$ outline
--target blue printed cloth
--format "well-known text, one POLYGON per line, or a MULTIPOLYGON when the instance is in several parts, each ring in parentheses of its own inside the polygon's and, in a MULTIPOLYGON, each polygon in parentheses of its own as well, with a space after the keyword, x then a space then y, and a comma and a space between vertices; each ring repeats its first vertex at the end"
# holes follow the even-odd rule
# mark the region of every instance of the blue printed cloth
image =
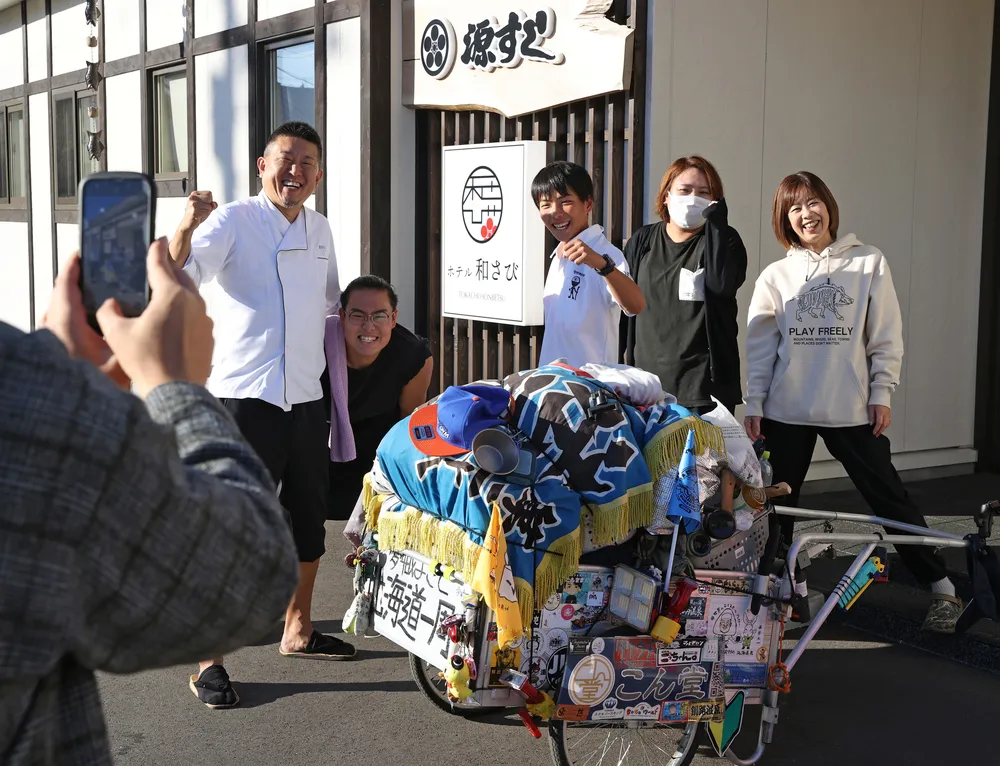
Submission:
POLYGON ((537 452, 534 486, 521 486, 479 469, 471 453, 452 458, 428 457, 417 450, 410 439, 408 421, 397 424, 383 440, 376 453, 381 472, 401 502, 449 526, 432 527, 400 516, 379 520, 380 538, 389 539, 468 572, 476 562, 468 560, 483 543, 494 503, 499 503, 511 566, 522 602, 543 602, 565 578, 578 571, 582 513, 592 513, 594 541, 601 546, 618 542, 653 520, 653 481, 681 463, 687 444, 716 438, 713 428, 677 405, 656 406, 642 411, 621 402, 592 418, 587 417, 592 392, 603 391, 611 401, 618 401, 610 389, 586 375, 555 364, 509 376, 503 383, 516 402, 511 424, 537 452), (473 547, 455 545, 453 538, 457 527, 473 547))

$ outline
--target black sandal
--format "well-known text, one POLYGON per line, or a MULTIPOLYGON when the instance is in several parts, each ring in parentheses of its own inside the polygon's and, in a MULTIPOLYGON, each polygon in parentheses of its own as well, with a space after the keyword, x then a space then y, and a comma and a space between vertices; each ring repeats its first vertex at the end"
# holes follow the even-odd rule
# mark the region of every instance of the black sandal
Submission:
POLYGON ((314 630, 306 647, 300 650, 289 652, 279 648, 280 655, 291 657, 303 657, 339 661, 353 659, 357 653, 356 647, 335 637, 323 634, 318 631, 314 630))
POLYGON ((191 675, 189 681, 189 687, 204 705, 211 709, 225 709, 237 706, 239 702, 239 698, 232 686, 227 671, 221 665, 212 665, 199 674, 191 675))

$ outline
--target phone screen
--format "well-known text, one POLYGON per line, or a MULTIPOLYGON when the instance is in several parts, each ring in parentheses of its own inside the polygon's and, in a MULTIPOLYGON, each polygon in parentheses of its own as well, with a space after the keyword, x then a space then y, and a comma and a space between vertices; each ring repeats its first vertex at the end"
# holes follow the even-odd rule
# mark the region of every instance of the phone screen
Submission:
POLYGON ((147 305, 147 286, 146 255, 151 238, 150 225, 151 193, 145 179, 91 178, 84 184, 82 200, 81 241, 82 290, 85 309, 91 317, 109 297, 117 300, 126 316, 133 317, 140 315, 147 305))

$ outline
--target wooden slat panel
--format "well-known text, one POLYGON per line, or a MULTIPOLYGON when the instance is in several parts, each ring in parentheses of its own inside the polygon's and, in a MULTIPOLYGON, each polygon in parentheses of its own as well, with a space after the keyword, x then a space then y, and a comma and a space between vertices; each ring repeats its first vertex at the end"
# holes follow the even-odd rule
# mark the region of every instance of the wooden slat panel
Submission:
POLYGON ((624 131, 627 94, 617 93, 610 96, 611 112, 611 126, 612 136, 610 156, 610 198, 608 202, 610 210, 606 232, 609 241, 617 247, 621 247, 624 233, 624 203, 625 159, 624 131))
MULTIPOLYGON (((605 143, 592 140, 589 145, 589 166, 594 185, 594 199, 593 222, 603 225, 606 229, 608 225, 605 214, 605 143)), ((605 98, 590 100, 590 130, 591 136, 602 135, 605 129, 607 108, 605 98)))

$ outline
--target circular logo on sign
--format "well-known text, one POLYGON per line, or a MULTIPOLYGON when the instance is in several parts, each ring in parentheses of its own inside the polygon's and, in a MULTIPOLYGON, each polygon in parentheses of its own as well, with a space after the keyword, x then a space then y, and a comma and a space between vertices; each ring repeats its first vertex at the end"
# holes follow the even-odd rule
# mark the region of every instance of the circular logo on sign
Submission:
POLYGON ((455 63, 457 52, 457 44, 455 32, 451 23, 445 19, 433 19, 426 26, 422 36, 421 45, 421 60, 423 68, 428 75, 436 79, 445 79, 451 72, 455 63))
POLYGON ((605 643, 603 638, 595 638, 592 642, 591 647, 591 651, 595 654, 599 654, 603 652, 605 647, 605 643))
POLYGON ((590 654, 583 659, 574 667, 569 680, 568 689, 569 695, 574 704, 592 707, 601 704, 611 693, 615 676, 614 666, 608 658, 599 654, 590 654))
POLYGON ((503 193, 498 177, 490 167, 481 166, 474 169, 467 179, 463 192, 462 213, 466 229, 470 237, 476 242, 482 244, 493 238, 499 228, 503 214, 503 193))
POLYGON ((768 649, 764 646, 758 648, 756 657, 758 662, 766 662, 767 660, 768 649))
POLYGON ((575 611, 575 607, 572 605, 564 605, 561 611, 561 615, 564 620, 570 620, 574 617, 575 611))

